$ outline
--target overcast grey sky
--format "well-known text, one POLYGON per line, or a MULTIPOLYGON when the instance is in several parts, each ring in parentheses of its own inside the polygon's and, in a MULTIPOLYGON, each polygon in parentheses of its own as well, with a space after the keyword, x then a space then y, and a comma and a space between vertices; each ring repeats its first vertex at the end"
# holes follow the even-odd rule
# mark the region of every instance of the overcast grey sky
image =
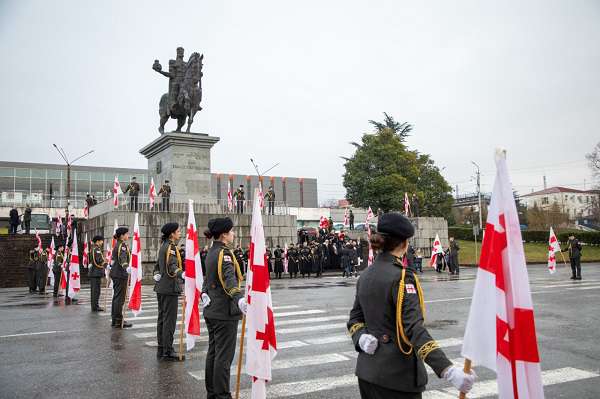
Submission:
MULTIPOLYGON (((143 168, 148 164, 137 150, 158 136, 158 99, 167 89, 167 80, 150 69, 156 58, 166 67, 177 46, 184 46, 187 58, 194 50, 205 54, 202 110, 197 116, 192 130, 222 137, 212 152, 212 171, 227 173, 253 173, 249 158, 254 156, 263 170, 280 161, 273 174, 318 178, 320 200, 344 197, 342 184, 343 162, 338 156, 351 154, 354 148, 347 142, 359 140, 362 133, 371 129, 368 119, 381 119, 384 111, 415 126, 409 146, 432 155, 453 187, 458 183, 460 192, 474 191, 472 159, 482 166, 484 190, 491 190, 494 171, 493 150, 498 146, 507 147, 514 185, 522 194, 541 187, 544 173, 550 185, 589 186, 590 176, 584 156, 600 138, 600 1, 524 1, 274 1, 10 1, 0 1, 0 108, 2 161, 60 162, 51 145, 59 142, 72 157, 92 148, 96 150, 83 164, 143 168)), ((166 128, 174 129, 173 119, 166 128)))

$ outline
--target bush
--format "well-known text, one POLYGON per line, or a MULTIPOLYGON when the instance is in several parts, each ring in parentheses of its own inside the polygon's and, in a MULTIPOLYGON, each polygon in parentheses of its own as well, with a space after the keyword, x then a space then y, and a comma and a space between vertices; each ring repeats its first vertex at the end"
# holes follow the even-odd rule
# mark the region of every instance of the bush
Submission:
MULTIPOLYGON (((557 233, 557 237, 560 242, 565 244, 568 240, 569 235, 573 234, 582 243, 589 245, 600 245, 600 232, 570 231, 565 231, 557 233)), ((527 230, 522 232, 522 237, 524 242, 533 243, 547 243, 549 238, 549 231, 541 231, 527 230)), ((460 227, 448 227, 448 236, 460 240, 473 241, 474 239, 472 228, 460 227)), ((481 231, 477 239, 480 241, 482 237, 481 231)))

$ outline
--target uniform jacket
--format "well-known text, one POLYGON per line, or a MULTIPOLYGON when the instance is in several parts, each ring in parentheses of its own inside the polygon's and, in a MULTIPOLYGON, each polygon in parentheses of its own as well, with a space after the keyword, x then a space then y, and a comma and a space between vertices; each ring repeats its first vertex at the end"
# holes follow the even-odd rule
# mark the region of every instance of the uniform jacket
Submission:
POLYGON ((128 269, 131 254, 127 244, 125 241, 119 240, 113 249, 112 254, 112 264, 110 274, 111 279, 128 279, 127 267, 128 269))
POLYGON ((100 278, 105 276, 105 270, 107 262, 104 256, 103 249, 95 244, 92 251, 91 261, 92 260, 91 264, 89 268, 88 275, 90 277, 96 278, 100 278))
POLYGON ((366 381, 390 389, 405 392, 424 392, 427 381, 427 373, 424 362, 428 364, 439 377, 452 364, 429 334, 424 325, 424 317, 421 305, 423 300, 418 278, 412 268, 403 269, 401 261, 387 252, 378 255, 373 265, 364 271, 358 281, 354 305, 350 313, 348 328, 356 349, 359 353, 356 368, 356 376, 366 381), (359 343, 360 336, 367 333, 375 336, 380 343, 373 356, 362 352, 359 343), (397 305, 401 304, 401 320, 397 320, 397 305), (399 287, 404 270, 404 286, 399 287), (402 329, 396 328, 400 325, 402 329))
POLYGON ((204 318, 223 320, 241 320, 242 314, 238 307, 238 302, 243 296, 241 289, 242 274, 238 262, 231 249, 226 246, 220 241, 214 241, 206 257, 206 274, 202 289, 202 293, 207 293, 211 300, 210 305, 203 309, 204 318))
POLYGON ((170 295, 179 295, 182 291, 179 281, 181 279, 183 271, 183 259, 179 249, 176 244, 169 240, 165 240, 161 245, 158 255, 158 272, 161 276, 160 280, 155 284, 154 291, 159 294, 170 295))
POLYGON ((275 201, 275 192, 273 190, 268 190, 265 196, 265 199, 268 201, 275 201))
POLYGON ((164 198, 169 198, 171 194, 171 189, 169 185, 167 184, 163 184, 161 187, 161 188, 158 193, 158 195, 160 195, 164 198))
POLYGON ((130 182, 125 191, 123 192, 125 193, 129 192, 130 194, 130 196, 136 196, 138 195, 140 191, 140 187, 138 183, 136 182, 130 182))
POLYGON ((571 258, 577 258, 581 257, 582 246, 581 245, 577 239, 572 239, 574 240, 569 240, 568 249, 570 259, 571 258))
POLYGON ((61 252, 57 251, 53 261, 53 266, 52 270, 56 273, 60 273, 63 261, 64 261, 64 252, 61 252))
POLYGON ((245 200, 245 194, 243 189, 239 189, 239 187, 234 193, 234 198, 239 201, 245 200))

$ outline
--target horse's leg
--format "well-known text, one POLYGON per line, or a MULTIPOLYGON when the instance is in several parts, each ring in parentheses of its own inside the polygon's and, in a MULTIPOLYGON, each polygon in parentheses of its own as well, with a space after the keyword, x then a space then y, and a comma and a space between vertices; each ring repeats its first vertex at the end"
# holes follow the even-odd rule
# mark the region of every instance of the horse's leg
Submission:
POLYGON ((191 126, 193 122, 194 110, 192 110, 188 116, 187 127, 186 132, 189 133, 190 133, 191 126))
POLYGON ((159 127, 158 129, 161 134, 164 134, 164 127, 169 118, 169 116, 167 115, 163 116, 161 116, 160 121, 159 127))
POLYGON ((186 116, 184 115, 177 118, 177 130, 176 128, 175 132, 181 132, 181 130, 184 124, 185 124, 186 116))

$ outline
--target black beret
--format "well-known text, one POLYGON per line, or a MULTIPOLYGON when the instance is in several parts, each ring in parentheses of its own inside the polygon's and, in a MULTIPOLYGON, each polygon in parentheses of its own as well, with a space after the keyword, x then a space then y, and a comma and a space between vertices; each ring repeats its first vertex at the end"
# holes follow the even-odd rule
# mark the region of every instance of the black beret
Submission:
POLYGON ((123 235, 129 231, 127 227, 120 227, 116 229, 115 236, 118 237, 122 236, 123 235))
POLYGON ((388 235, 404 239, 411 238, 415 232, 413 225, 405 216, 399 213, 392 212, 390 213, 386 213, 379 217, 377 228, 377 233, 384 235, 388 235))
POLYGON ((211 219, 208 223, 208 229, 213 238, 218 238, 221 234, 229 232, 233 227, 233 222, 228 216, 223 218, 219 218, 211 219))
POLYGON ((166 224, 161 228, 161 230, 162 234, 166 236, 170 236, 170 234, 174 232, 179 228, 179 224, 175 222, 171 222, 166 224))
POLYGON ((93 237, 92 242, 103 241, 104 239, 104 237, 99 235, 97 235, 93 237))

